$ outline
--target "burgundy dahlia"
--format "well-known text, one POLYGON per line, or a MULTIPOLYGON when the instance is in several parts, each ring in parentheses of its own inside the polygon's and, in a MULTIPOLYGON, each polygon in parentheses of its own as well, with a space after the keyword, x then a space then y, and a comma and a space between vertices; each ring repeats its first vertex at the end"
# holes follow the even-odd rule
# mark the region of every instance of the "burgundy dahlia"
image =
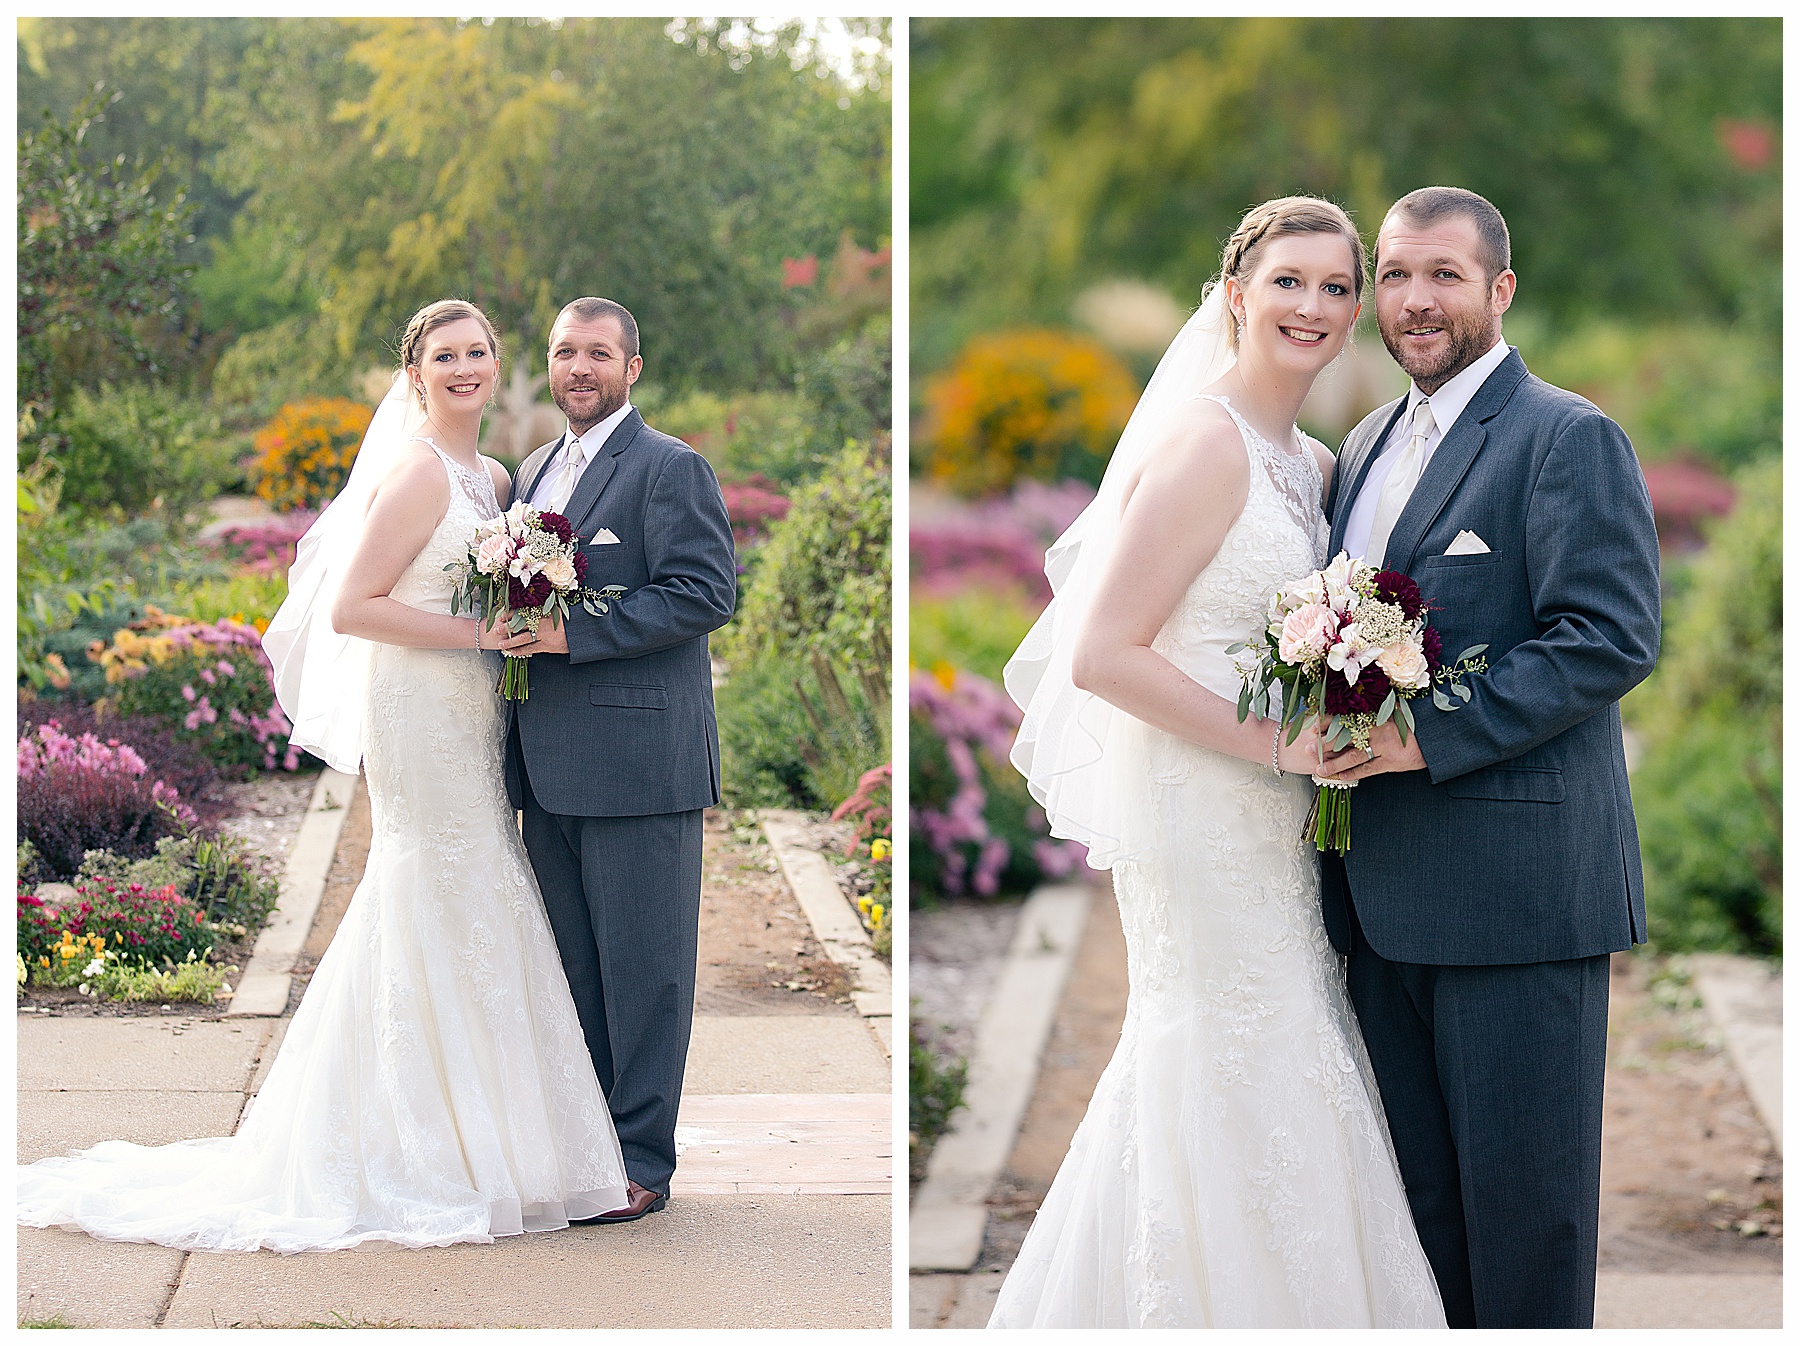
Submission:
POLYGON ((1424 609, 1421 593, 1415 581, 1401 571, 1385 570, 1375 575, 1376 595, 1380 601, 1399 605, 1408 620, 1416 620, 1424 609))
POLYGON ((571 539, 573 534, 571 525, 566 517, 558 513, 546 511, 539 515, 539 524, 543 530, 556 536, 560 543, 567 544, 571 539))
POLYGON ((1440 633, 1434 628, 1427 626, 1421 634, 1421 645, 1430 671, 1434 676, 1441 662, 1442 652, 1442 639, 1440 633))
POLYGON ((1371 666, 1362 670, 1359 680, 1354 687, 1347 686, 1341 673, 1333 671, 1326 675, 1324 703, 1327 713, 1338 715, 1377 711, 1391 688, 1391 683, 1387 675, 1378 668, 1371 666))
POLYGON ((529 585, 521 585, 517 578, 509 579, 508 606, 515 610, 540 607, 551 597, 552 587, 547 577, 540 573, 534 577, 529 585))
POLYGON ((577 585, 582 585, 585 581, 588 565, 587 556, 578 550, 574 555, 572 561, 577 585))

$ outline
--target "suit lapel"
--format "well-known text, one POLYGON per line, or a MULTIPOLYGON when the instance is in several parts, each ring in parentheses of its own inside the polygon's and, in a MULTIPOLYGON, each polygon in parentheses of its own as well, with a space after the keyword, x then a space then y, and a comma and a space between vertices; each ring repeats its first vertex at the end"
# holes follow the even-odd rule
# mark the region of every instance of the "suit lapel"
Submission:
POLYGON ((567 430, 555 440, 538 450, 522 464, 519 477, 520 487, 514 500, 528 501, 532 496, 547 465, 553 461, 565 442, 567 430))
POLYGON ((1395 423, 1405 408, 1407 398, 1401 397, 1373 435, 1341 456, 1334 477, 1334 491, 1331 532, 1328 559, 1337 555, 1344 545, 1344 538, 1350 513, 1370 466, 1378 455, 1377 450, 1388 438, 1395 423))
POLYGON ((1527 372, 1515 348, 1489 376, 1431 457, 1405 507, 1397 518, 1386 549, 1384 567, 1409 573, 1423 538, 1474 461, 1487 437, 1486 424, 1502 409, 1527 372))
POLYGON ((578 534, 585 530, 586 517, 594 508, 602 492, 614 473, 618 456, 626 451, 644 426, 640 413, 634 408, 608 438, 602 449, 587 466, 566 506, 565 515, 578 534))

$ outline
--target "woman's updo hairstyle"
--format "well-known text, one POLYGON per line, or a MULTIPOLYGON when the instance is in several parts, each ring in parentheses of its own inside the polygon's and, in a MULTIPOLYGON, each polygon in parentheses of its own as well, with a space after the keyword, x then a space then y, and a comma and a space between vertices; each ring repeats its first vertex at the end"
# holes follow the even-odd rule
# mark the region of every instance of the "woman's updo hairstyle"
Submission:
MULTIPOLYGON (((1270 200, 1250 209, 1223 247, 1219 276, 1206 287, 1206 294, 1229 277, 1242 283, 1254 271, 1258 255, 1266 242, 1275 236, 1314 233, 1337 233, 1346 238, 1352 252, 1354 296, 1360 302, 1365 280, 1366 257, 1363 242, 1347 213, 1331 201, 1305 196, 1290 196, 1270 200)), ((1238 335, 1235 321, 1229 336, 1235 350, 1238 335)))
MULTIPOLYGON (((482 324, 497 365, 503 353, 499 338, 490 320, 478 307, 468 301, 445 299, 428 304, 413 315, 404 329, 399 346, 400 363, 403 371, 418 365, 425 340, 432 331, 465 319, 473 319, 482 324)), ((415 385, 414 394, 424 400, 415 385)))

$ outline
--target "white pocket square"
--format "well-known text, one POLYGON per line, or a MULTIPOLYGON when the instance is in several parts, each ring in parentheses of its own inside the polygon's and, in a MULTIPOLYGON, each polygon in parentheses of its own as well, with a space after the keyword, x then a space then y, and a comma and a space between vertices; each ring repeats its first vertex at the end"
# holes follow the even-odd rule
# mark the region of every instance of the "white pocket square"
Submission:
POLYGON ((1489 554, 1492 550, 1475 532, 1464 530, 1457 534, 1453 541, 1442 555, 1455 556, 1489 554))
POLYGON ((592 537, 589 545, 618 544, 620 539, 609 530, 601 527, 592 537))

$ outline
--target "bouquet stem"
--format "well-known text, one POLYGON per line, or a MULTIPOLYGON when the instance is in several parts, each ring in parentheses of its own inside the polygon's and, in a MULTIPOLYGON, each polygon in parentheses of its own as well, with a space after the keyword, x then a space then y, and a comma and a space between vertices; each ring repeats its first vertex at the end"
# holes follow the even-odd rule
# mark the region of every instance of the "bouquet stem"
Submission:
POLYGON ((528 700, 529 692, 528 671, 529 657, 508 654, 503 661, 503 670, 496 690, 505 700, 516 701, 528 700))
POLYGON ((1357 782, 1315 777, 1316 793, 1303 829, 1303 837, 1313 842, 1319 851, 1331 850, 1341 854, 1350 850, 1351 798, 1349 794, 1357 782))

